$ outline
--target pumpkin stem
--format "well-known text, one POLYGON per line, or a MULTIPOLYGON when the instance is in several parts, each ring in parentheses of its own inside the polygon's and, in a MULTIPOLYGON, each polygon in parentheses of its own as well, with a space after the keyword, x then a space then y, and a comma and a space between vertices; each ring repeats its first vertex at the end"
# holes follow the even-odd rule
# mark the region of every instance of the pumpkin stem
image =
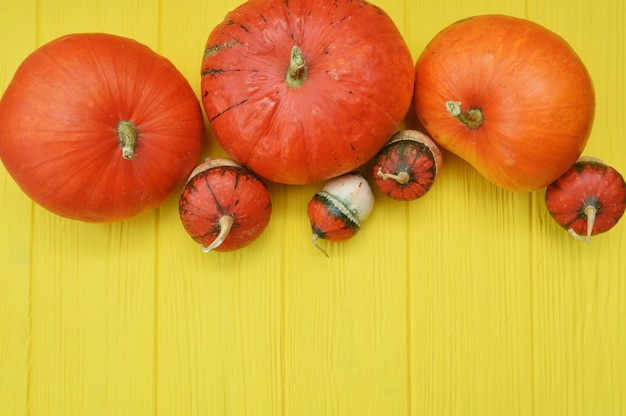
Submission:
POLYGON ((321 237, 317 233, 313 233, 312 237, 312 241, 313 245, 317 248, 328 258, 329 258, 329 254, 321 247, 317 244, 317 240, 321 237))
POLYGON ((220 231, 217 237, 209 246, 205 247, 201 245, 201 248, 203 252, 207 253, 212 250, 220 246, 224 241, 227 237, 232 227, 234 220, 232 216, 226 215, 222 215, 220 218, 218 223, 220 227, 220 231))
POLYGON ((129 121, 120 121, 117 128, 117 131, 119 142, 122 147, 122 157, 127 160, 132 160, 135 156, 135 148, 137 144, 137 140, 139 133, 137 128, 134 124, 129 121))
POLYGON ((587 218, 587 232, 586 236, 582 236, 576 233, 572 228, 568 229, 568 232, 575 238, 579 240, 584 241, 588 244, 590 243, 590 240, 597 213, 597 208, 593 205, 586 205, 584 209, 584 213, 587 218))
POLYGON ((404 171, 397 174, 385 173, 383 172, 381 168, 379 168, 376 175, 384 180, 390 179, 394 180, 398 183, 401 184, 405 184, 410 180, 410 176, 408 172, 404 171))
POLYGON ((482 111, 480 108, 471 108, 467 111, 461 111, 461 102, 452 101, 448 101, 445 105, 448 112, 454 117, 466 126, 471 129, 475 130, 479 128, 482 124, 484 119, 482 111))
POLYGON ((303 57, 301 49, 297 46, 293 46, 291 53, 289 67, 286 76, 285 80, 289 87, 293 88, 297 88, 301 86, 304 82, 307 76, 308 68, 303 57))

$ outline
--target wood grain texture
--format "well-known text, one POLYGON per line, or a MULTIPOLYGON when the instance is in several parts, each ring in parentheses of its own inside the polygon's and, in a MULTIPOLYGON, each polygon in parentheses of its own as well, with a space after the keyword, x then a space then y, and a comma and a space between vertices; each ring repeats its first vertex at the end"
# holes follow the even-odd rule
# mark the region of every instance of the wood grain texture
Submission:
MULTIPOLYGON (((626 416, 626 226, 622 224, 587 245, 573 239, 550 219, 543 202, 544 192, 510 193, 490 185, 465 162, 444 152, 444 170, 429 195, 410 203, 397 203, 376 192, 376 207, 356 237, 343 243, 320 242, 331 256, 327 258, 313 247, 305 205, 322 184, 299 186, 269 184, 274 211, 268 228, 255 243, 237 252, 204 254, 188 236, 179 221, 176 195, 152 213, 118 224, 85 224, 59 218, 30 202, 2 166, 0 170, 0 352, 0 414, 15 415, 242 415, 259 416, 446 415, 626 416)), ((626 125, 622 108, 626 90, 625 5, 619 0, 606 0, 601 8, 587 0, 494 0, 435 2, 378 0, 403 33, 415 60, 436 32, 456 20, 475 14, 502 13, 529 18, 561 34, 581 56, 592 76, 597 93, 597 115, 586 153, 598 157, 626 173, 626 125)), ((157 0, 50 0, 0 3, 0 89, 5 89, 20 62, 36 47, 65 33, 100 30, 135 38, 172 60, 199 94, 201 56, 210 30, 243 1, 157 0)), ((208 125, 203 156, 224 157, 208 125)), ((421 128, 411 110, 402 127, 421 128)), ((369 176, 369 163, 361 169, 369 176)))
MULTIPOLYGON (((31 318, 30 283, 30 274, 32 261, 31 240, 33 231, 31 220, 33 203, 21 191, 3 167, 0 170, 0 277, 0 329, 0 408, 10 414, 25 414, 29 397, 30 361, 31 318)), ((3 91, 22 60, 36 45, 36 22, 34 18, 36 7, 36 1, 25 1, 21 4, 9 3, 0 6, 0 39, 11 39, 11 53, 0 52, 0 82, 3 91), (22 32, 22 36, 15 35, 22 32)))

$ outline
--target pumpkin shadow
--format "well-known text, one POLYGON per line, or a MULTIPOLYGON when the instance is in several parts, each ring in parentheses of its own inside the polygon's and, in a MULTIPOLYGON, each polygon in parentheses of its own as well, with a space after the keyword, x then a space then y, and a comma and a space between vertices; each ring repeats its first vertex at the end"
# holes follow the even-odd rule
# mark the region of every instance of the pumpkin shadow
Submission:
POLYGON ((414 101, 412 100, 406 115, 401 125, 405 129, 417 130, 429 136, 430 136, 426 129, 423 125, 418 119, 416 110, 414 105, 414 101))

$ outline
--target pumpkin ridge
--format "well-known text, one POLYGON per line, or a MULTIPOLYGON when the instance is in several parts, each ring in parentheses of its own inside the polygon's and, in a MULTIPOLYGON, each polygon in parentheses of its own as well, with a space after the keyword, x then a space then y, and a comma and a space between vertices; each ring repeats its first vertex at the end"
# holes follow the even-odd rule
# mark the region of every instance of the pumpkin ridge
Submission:
POLYGON ((132 109, 130 117, 137 123, 146 124, 143 118, 155 119, 146 115, 158 113, 160 115, 159 119, 169 119, 171 124, 179 124, 184 120, 192 120, 196 121, 201 115, 201 108, 193 90, 186 89, 175 67, 170 63, 167 73, 168 76, 164 76, 165 71, 160 67, 157 68, 154 64, 149 68, 153 70, 146 75, 138 75, 137 78, 142 80, 144 85, 153 85, 157 83, 172 85, 174 81, 179 85, 179 89, 169 88, 167 89, 142 87, 142 83, 133 83, 132 88, 127 91, 127 95, 132 93, 132 99, 128 100, 128 106, 132 109), (180 107, 186 107, 190 110, 184 112, 185 118, 180 117, 180 107), (188 100, 181 99, 182 90, 188 91, 188 100), (154 77, 157 79, 150 79, 154 77))
MULTIPOLYGON (((50 60, 53 67, 57 70, 62 70, 66 77, 70 80, 77 85, 81 85, 84 81, 83 77, 79 76, 77 72, 72 71, 65 63, 58 59, 57 55, 47 50, 47 48, 43 48, 42 51, 45 52, 41 55, 45 55, 46 60, 50 60)), ((26 74, 29 78, 37 74, 33 72, 33 73, 26 74)))
MULTIPOLYGON (((86 216, 92 221, 99 221, 100 217, 89 213, 93 211, 90 207, 95 203, 98 204, 102 198, 103 191, 101 187, 104 183, 104 188, 107 188, 107 184, 103 182, 104 180, 112 175, 114 169, 116 170, 118 165, 91 167, 94 165, 84 158, 85 153, 78 149, 74 151, 80 155, 78 162, 82 162, 84 168, 79 170, 80 174, 76 175, 67 175, 65 181, 59 183, 59 177, 56 178, 54 183, 57 190, 50 193, 59 194, 67 194, 63 190, 67 188, 67 184, 72 182, 80 184, 79 187, 83 193, 83 203, 81 209, 83 212, 80 216, 86 216), (91 168, 100 172, 96 175, 84 175, 86 169, 91 168)), ((74 210, 59 209, 66 216, 73 216, 79 214, 74 210)), ((107 192, 107 198, 115 204, 116 197, 116 193, 107 192)), ((64 168, 71 164, 66 161, 64 168)), ((97 160, 95 156, 91 158, 97 160)), ((122 161, 121 156, 118 160, 122 161)), ((59 154, 59 158, 63 157, 59 154)))
MULTIPOLYGON (((102 108, 107 107, 108 102, 120 112, 120 103, 124 103, 132 101, 134 103, 137 96, 135 90, 143 91, 143 82, 148 77, 144 74, 137 79, 143 81, 130 87, 119 80, 124 80, 126 76, 131 74, 127 65, 118 68, 110 69, 112 63, 116 63, 116 54, 106 48, 106 54, 103 54, 101 49, 97 43, 92 39, 88 39, 88 44, 86 48, 89 64, 98 74, 102 79, 102 90, 101 98, 104 104, 102 108), (127 101, 129 96, 132 100, 127 101)), ((130 113, 126 108, 131 108, 133 104, 125 106, 122 116, 116 115, 118 119, 114 120, 116 129, 118 122, 123 120, 136 122, 130 113)), ((91 111, 101 111, 102 109, 96 106, 91 111)), ((131 45, 132 48, 136 45, 131 45)))

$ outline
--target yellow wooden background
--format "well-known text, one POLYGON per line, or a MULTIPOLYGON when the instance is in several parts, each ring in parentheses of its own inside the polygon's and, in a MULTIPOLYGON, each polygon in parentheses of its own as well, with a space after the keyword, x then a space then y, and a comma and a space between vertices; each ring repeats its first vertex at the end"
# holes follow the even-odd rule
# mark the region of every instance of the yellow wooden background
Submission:
MULTIPOLYGON (((202 253, 179 223, 176 196, 157 210, 130 221, 114 224, 86 224, 59 218, 34 205, 0 166, 0 415, 345 415, 582 415, 605 416, 626 415, 626 220, 610 232, 593 238, 590 246, 571 238, 550 219, 543 205, 543 191, 518 194, 494 188, 457 157, 445 154, 445 165, 439 180, 426 198, 410 203, 395 202, 378 195, 375 209, 356 238, 342 244, 326 244, 330 259, 311 246, 306 204, 321 184, 297 187, 269 184, 275 210, 268 229, 253 245, 234 253, 202 253)), ((378 0, 405 35, 414 59, 437 31, 460 18, 483 13, 504 13, 535 20, 565 37, 587 64, 597 90, 597 115, 587 151, 626 173, 626 11, 623 0, 378 0)), ((135 38, 171 59, 199 93, 201 56, 209 31, 242 0, 0 0, 0 86, 3 91, 20 62, 37 46, 69 32, 105 31, 135 38)), ((209 130, 205 154, 222 155, 209 130)), ((415 116, 409 116, 404 126, 415 127, 415 116)))

